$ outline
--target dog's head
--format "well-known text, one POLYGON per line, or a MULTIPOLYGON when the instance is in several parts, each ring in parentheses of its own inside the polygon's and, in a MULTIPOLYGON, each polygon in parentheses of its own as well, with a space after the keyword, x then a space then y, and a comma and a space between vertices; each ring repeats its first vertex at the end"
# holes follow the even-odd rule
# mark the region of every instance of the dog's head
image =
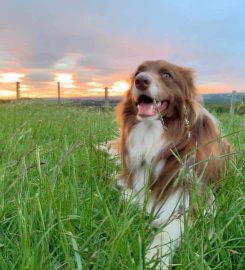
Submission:
POLYGON ((191 100, 196 97, 196 93, 193 81, 193 72, 191 69, 178 66, 172 64, 162 60, 156 61, 145 61, 139 66, 133 76, 130 90, 127 97, 130 98, 135 106, 135 110, 138 120, 159 118, 159 113, 165 117, 174 117, 176 113, 178 113, 186 100, 191 100))

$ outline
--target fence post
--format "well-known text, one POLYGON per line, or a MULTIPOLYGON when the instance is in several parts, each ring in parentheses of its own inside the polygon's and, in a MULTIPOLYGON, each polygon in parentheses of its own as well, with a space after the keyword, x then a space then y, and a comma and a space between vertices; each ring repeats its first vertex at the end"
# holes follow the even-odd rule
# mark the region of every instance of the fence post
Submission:
POLYGON ((108 109, 109 108, 109 104, 108 93, 108 87, 105 87, 105 105, 104 103, 105 109, 108 109))
POLYGON ((20 98, 20 82, 17 81, 16 84, 16 99, 19 100, 20 98))
POLYGON ((57 82, 57 87, 58 101, 59 106, 60 104, 60 98, 61 100, 60 95, 60 82, 57 82))
POLYGON ((231 99, 230 106, 230 115, 233 115, 234 113, 234 111, 235 107, 234 109, 235 105, 236 93, 236 91, 232 91, 231 99))

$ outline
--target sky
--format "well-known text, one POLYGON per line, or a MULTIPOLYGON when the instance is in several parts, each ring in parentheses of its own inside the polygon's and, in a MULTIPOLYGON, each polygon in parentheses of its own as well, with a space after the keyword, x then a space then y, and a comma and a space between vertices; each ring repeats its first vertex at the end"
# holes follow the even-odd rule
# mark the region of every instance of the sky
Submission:
POLYGON ((187 0, 183 1, 171 0, 126 0, 122 1, 110 0, 10 0, 0 2, 0 98, 15 98, 15 81, 21 81, 21 97, 55 97, 57 81, 61 82, 62 97, 75 97, 98 96, 103 95, 105 85, 109 87, 110 95, 121 95, 127 90, 130 77, 138 65, 145 60, 163 59, 176 64, 193 68, 195 72, 196 82, 198 91, 202 93, 219 93, 230 92, 234 90, 241 92, 245 91, 245 1, 210 0, 202 1, 187 0))

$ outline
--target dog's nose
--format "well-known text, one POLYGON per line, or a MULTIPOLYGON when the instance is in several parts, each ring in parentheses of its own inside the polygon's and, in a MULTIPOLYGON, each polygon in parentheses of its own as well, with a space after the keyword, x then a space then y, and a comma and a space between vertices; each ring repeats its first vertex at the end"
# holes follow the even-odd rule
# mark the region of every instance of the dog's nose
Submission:
POLYGON ((151 78, 146 74, 138 74, 135 78, 135 84, 136 88, 142 91, 144 91, 148 89, 151 83, 151 78))

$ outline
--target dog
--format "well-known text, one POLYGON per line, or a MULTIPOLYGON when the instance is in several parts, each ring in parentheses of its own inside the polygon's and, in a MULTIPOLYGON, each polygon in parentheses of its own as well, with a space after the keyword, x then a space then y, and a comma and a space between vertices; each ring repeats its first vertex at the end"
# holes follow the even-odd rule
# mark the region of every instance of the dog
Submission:
POLYGON ((132 78, 130 88, 117 108, 117 119, 121 129, 120 138, 109 142, 108 147, 110 154, 115 155, 119 154, 122 165, 122 171, 118 179, 118 185, 124 188, 129 196, 134 196, 139 204, 145 207, 148 212, 154 215, 154 222, 160 229, 147 251, 146 258, 150 265, 155 261, 159 261, 157 269, 168 269, 170 265, 175 250, 179 245, 184 228, 184 215, 189 213, 192 192, 197 184, 199 193, 203 197, 210 183, 217 191, 220 186, 221 176, 225 169, 226 157, 230 151, 230 144, 221 136, 217 121, 204 107, 195 87, 194 78, 192 69, 175 65, 163 60, 145 61, 138 67, 132 78))

